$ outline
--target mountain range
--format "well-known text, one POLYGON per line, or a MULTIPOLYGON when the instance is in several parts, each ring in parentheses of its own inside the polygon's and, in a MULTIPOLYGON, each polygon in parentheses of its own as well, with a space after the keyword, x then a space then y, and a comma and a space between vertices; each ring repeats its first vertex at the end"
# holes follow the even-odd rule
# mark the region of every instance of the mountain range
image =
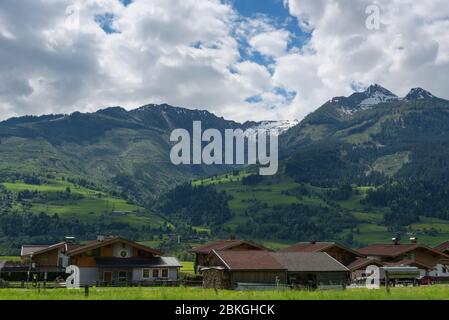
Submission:
POLYGON ((194 110, 163 105, 149 105, 129 111, 119 107, 111 107, 92 113, 77 112, 67 115, 28 116, 9 119, 0 123, 0 167, 2 176, 7 176, 16 172, 29 173, 41 172, 71 175, 88 179, 121 192, 130 194, 142 204, 149 203, 162 192, 183 181, 229 171, 228 167, 192 166, 173 166, 169 159, 169 134, 176 128, 184 128, 191 131, 193 120, 201 120, 203 129, 216 128, 222 131, 227 128, 277 129, 281 133, 280 152, 290 173, 299 179, 305 179, 317 183, 332 176, 343 181, 349 181, 354 178, 363 179, 375 172, 388 177, 403 174, 422 175, 428 171, 437 169, 423 167, 423 158, 434 157, 442 174, 446 174, 446 160, 443 146, 448 141, 449 123, 449 102, 436 97, 424 89, 414 88, 403 99, 379 85, 375 84, 348 97, 337 97, 328 101, 302 121, 272 121, 239 123, 218 117, 208 111, 194 110), (339 169, 346 174, 341 178, 336 173, 339 169), (425 151, 430 148, 434 151, 431 155, 425 151), (309 176, 315 171, 316 179, 309 176), (331 168, 337 162, 337 167, 331 168))
MULTIPOLYGON (((328 240, 367 241, 356 230, 365 228, 379 230, 376 234, 384 237, 387 233, 408 228, 414 228, 427 236, 428 230, 437 230, 442 236, 449 220, 449 189, 444 186, 449 179, 449 101, 437 97, 422 88, 414 88, 404 97, 399 97, 387 89, 377 84, 347 97, 334 97, 301 121, 271 121, 239 123, 218 117, 207 111, 193 110, 166 105, 149 105, 129 111, 119 107, 112 107, 93 112, 11 118, 0 123, 0 181, 14 191, 18 183, 25 183, 21 190, 28 187, 35 177, 43 184, 60 179, 75 181, 92 191, 97 190, 150 210, 156 210, 166 221, 186 224, 202 230, 212 228, 217 234, 236 233, 258 239, 265 237, 288 240, 328 240), (280 168, 278 176, 265 178, 252 178, 253 168, 217 166, 173 166, 169 159, 170 148, 169 135, 173 129, 182 128, 190 131, 194 120, 201 120, 203 129, 277 129, 280 134, 280 168), (194 185, 213 186, 205 189, 199 194, 187 189, 164 195, 177 185, 194 180, 194 185), (197 217, 193 211, 208 214, 207 223, 197 217), (218 212, 226 212, 226 217, 214 220, 214 209, 218 212), (435 224, 421 225, 427 219, 440 219, 435 224), (168 211, 157 205, 168 201, 174 204, 165 207, 168 211), (227 194, 227 200, 211 189, 227 194), (220 203, 220 209, 209 204, 220 203)), ((22 210, 13 203, 10 207, 17 211, 22 210)))
POLYGON ((414 88, 404 98, 400 98, 386 89, 378 85, 373 85, 363 92, 344 97, 333 98, 308 116, 299 124, 284 134, 281 144, 289 157, 297 151, 296 162, 291 163, 290 168, 301 179, 303 173, 310 176, 311 172, 305 172, 312 164, 318 180, 327 179, 329 171, 334 172, 346 168, 344 176, 333 175, 338 179, 351 182, 357 182, 352 179, 364 180, 372 174, 377 173, 386 177, 401 176, 427 178, 447 176, 448 170, 446 154, 449 128, 449 101, 436 97, 424 89, 414 88), (322 161, 326 154, 331 155, 332 160, 322 161), (318 169, 321 162, 325 172, 318 169), (331 165, 336 165, 331 171, 331 165))

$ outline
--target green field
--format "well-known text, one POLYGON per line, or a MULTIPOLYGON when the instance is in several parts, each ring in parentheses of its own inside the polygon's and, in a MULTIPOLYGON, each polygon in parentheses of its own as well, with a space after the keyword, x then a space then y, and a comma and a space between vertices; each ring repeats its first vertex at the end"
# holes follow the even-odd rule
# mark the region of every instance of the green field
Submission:
MULTIPOLYGON (((327 207, 331 205, 324 200, 324 195, 332 189, 321 188, 309 185, 302 185, 283 175, 267 178, 261 183, 249 186, 241 184, 241 177, 247 175, 246 172, 240 176, 234 177, 230 175, 219 176, 201 181, 195 181, 194 185, 207 184, 214 184, 217 190, 226 192, 230 197, 229 206, 234 216, 223 225, 230 230, 234 230, 240 225, 247 223, 250 218, 257 219, 257 213, 250 217, 246 212, 257 203, 268 208, 279 205, 302 204, 308 206, 327 207), (308 189, 309 194, 304 196, 295 196, 295 192, 299 187, 308 189)), ((343 212, 351 215, 355 218, 357 226, 353 230, 345 230, 340 234, 338 239, 327 239, 329 240, 342 241, 352 231, 354 242, 363 245, 371 243, 385 243, 395 235, 386 226, 382 224, 383 216, 390 209, 382 207, 373 207, 365 206, 361 202, 372 187, 359 186, 354 188, 355 192, 350 199, 343 201, 334 201, 334 206, 339 206, 343 212)), ((422 243, 434 246, 449 239, 449 221, 432 218, 420 217, 420 222, 410 226, 410 232, 414 232, 419 238, 422 243), (427 233, 430 229, 437 230, 437 235, 431 235, 427 233)), ((261 243, 266 242, 268 247, 276 249, 284 247, 289 244, 266 239, 259 239, 261 243)))
POLYGON ((191 181, 193 186, 208 185, 216 185, 226 183, 234 182, 238 182, 242 180, 244 178, 250 175, 250 173, 246 171, 241 171, 235 175, 231 173, 203 179, 191 181))
POLYGON ((433 287, 420 287, 392 288, 389 294, 383 289, 378 290, 356 289, 349 289, 342 291, 263 291, 239 291, 209 290, 197 288, 91 288, 89 298, 84 297, 84 290, 50 289, 41 290, 40 294, 36 289, 0 289, 0 300, 449 300, 449 286, 435 286, 433 287))
MULTIPOLYGON (((27 190, 30 191, 36 191, 44 193, 63 192, 69 187, 72 194, 78 194, 84 198, 78 200, 64 201, 53 201, 46 203, 38 203, 34 202, 28 210, 34 213, 58 214, 62 217, 77 217, 84 221, 97 221, 101 216, 113 222, 117 222, 128 223, 132 225, 149 225, 153 227, 158 227, 164 223, 164 219, 146 209, 126 202, 125 200, 109 196, 107 193, 78 186, 66 181, 60 180, 54 180, 50 183, 41 185, 33 185, 20 182, 10 183, 1 183, 9 191, 16 193, 27 190)), ((25 211, 21 204, 16 203, 13 208, 18 212, 25 211)))

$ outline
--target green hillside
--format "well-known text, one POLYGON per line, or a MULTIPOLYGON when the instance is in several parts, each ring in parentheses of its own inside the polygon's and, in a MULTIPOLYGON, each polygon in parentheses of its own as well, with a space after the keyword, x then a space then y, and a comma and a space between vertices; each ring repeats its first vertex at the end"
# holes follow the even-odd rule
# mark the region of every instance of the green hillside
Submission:
POLYGON ((170 160, 170 135, 173 129, 183 128, 191 132, 193 120, 201 120, 204 129, 211 128, 220 129, 245 127, 240 124, 220 118, 206 111, 194 110, 172 107, 168 105, 148 105, 135 110, 127 111, 118 107, 109 108, 92 113, 74 113, 70 115, 51 115, 38 117, 30 116, 10 119, 0 123, 0 182, 22 175, 46 175, 78 177, 86 180, 112 192, 119 193, 121 198, 127 198, 146 207, 150 206, 160 194, 177 184, 195 178, 223 172, 223 168, 212 166, 173 166, 170 160))
MULTIPOLYGON (((343 229, 333 237, 320 240, 332 240, 344 242, 353 246, 361 246, 375 242, 388 242, 393 237, 397 235, 397 230, 393 230, 383 223, 384 214, 391 210, 387 207, 375 207, 364 203, 367 193, 374 187, 358 187, 354 186, 351 195, 346 199, 338 199, 337 188, 326 188, 313 186, 309 184, 300 184, 285 175, 281 175, 273 178, 265 178, 255 185, 243 185, 241 179, 237 181, 230 181, 222 175, 213 179, 215 188, 219 191, 224 192, 230 196, 229 205, 233 215, 223 226, 223 230, 244 237, 249 237, 245 232, 239 232, 246 225, 263 220, 264 213, 277 207, 288 206, 295 204, 301 204, 312 209, 315 214, 317 208, 332 208, 343 214, 355 224, 350 229, 343 229)), ((420 238, 420 242, 435 245, 449 239, 449 221, 421 216, 418 223, 413 224, 403 229, 403 237, 410 236, 416 236, 420 238)), ((271 247, 301 241, 318 240, 305 238, 285 237, 285 240, 269 237, 277 231, 274 224, 273 229, 263 238, 271 247)), ((193 185, 200 185, 202 181, 195 181, 193 185)), ((203 182, 210 183, 210 178, 203 182)))
POLYGON ((163 224, 164 220, 157 215, 142 207, 131 204, 120 198, 112 197, 104 192, 88 189, 63 180, 53 180, 48 183, 41 185, 33 185, 22 182, 6 183, 1 184, 6 191, 10 191, 15 199, 12 205, 12 210, 17 213, 24 212, 28 212, 38 214, 42 212, 50 215, 57 214, 64 218, 76 218, 86 221, 96 221, 101 217, 107 219, 111 222, 120 222, 127 223, 131 225, 148 225, 153 227, 157 227, 163 224), (65 199, 57 196, 58 194, 64 194, 69 190, 74 199, 65 199), (25 192, 36 192, 39 196, 32 195, 34 196, 27 199, 25 192), (38 200, 40 196, 48 196, 49 200, 38 200), (21 195, 22 199, 16 199, 21 195))
POLYGON ((173 226, 159 215, 150 210, 130 202, 118 196, 77 183, 78 179, 62 178, 44 178, 40 175, 12 181, 0 183, 0 255, 17 255, 22 244, 49 244, 61 241, 66 236, 74 236, 81 241, 92 239, 99 234, 118 234, 136 240, 144 240, 159 239, 160 235, 168 234, 173 226))
POLYGON ((0 123, 0 253, 7 255, 16 253, 3 249, 6 243, 10 248, 26 241, 48 243, 70 233, 88 238, 100 233, 115 233, 158 246, 167 252, 184 253, 193 245, 232 234, 258 241, 275 248, 294 242, 311 240, 340 241, 355 247, 374 242, 388 242, 392 236, 417 236, 424 242, 434 245, 449 238, 449 102, 415 88, 403 99, 376 84, 363 92, 330 100, 280 137, 280 159, 278 176, 262 177, 255 174, 256 169, 218 166, 174 166, 169 161, 171 129, 180 128, 191 130, 193 120, 201 120, 204 129, 248 128, 256 123, 240 124, 217 117, 209 112, 172 107, 149 105, 129 112, 119 107, 105 109, 94 113, 13 118, 0 123))

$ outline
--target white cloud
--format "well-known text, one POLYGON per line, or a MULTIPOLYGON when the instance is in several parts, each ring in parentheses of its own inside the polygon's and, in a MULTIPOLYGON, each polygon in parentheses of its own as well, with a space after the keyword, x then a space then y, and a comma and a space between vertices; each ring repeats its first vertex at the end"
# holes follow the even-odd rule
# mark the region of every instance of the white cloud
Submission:
POLYGON ((442 97, 449 98, 447 76, 449 69, 449 19, 449 9, 445 0, 411 1, 413 0, 376 1, 381 10, 382 23, 380 30, 368 30, 365 23, 367 16, 365 12, 367 6, 374 3, 370 0, 349 0, 345 1, 329 0, 285 0, 291 13, 297 17, 302 25, 313 31, 310 41, 302 54, 297 54, 280 60, 274 77, 275 82, 281 83, 291 90, 297 91, 299 95, 290 107, 291 113, 303 116, 331 97, 351 93, 351 84, 355 82, 367 85, 374 83, 379 83, 400 95, 405 95, 411 87, 421 86, 442 97))
MULTIPOLYGON (((217 0, 209 1, 183 0, 176 1, 156 0, 136 0, 125 8, 118 0, 92 0, 76 2, 80 10, 80 30, 67 26, 65 13, 68 6, 74 3, 68 0, 24 0, 19 2, 7 1, 0 2, 0 78, 3 83, 0 87, 0 109, 3 118, 30 113, 38 114, 71 112, 77 110, 92 111, 106 105, 121 105, 129 109, 148 103, 165 103, 196 108, 206 108, 221 115, 242 120, 237 111, 250 104, 245 102, 247 98, 271 90, 271 76, 265 67, 250 61, 242 61, 238 41, 233 35, 242 21, 233 9, 217 0), (95 21, 95 16, 107 13, 113 15, 113 29, 119 33, 106 34, 95 21)), ((257 118, 270 118, 271 109, 261 104, 258 108, 257 118)))
POLYGON ((309 42, 304 46, 299 42, 294 48, 293 34, 262 16, 250 18, 241 17, 231 6, 218 0, 136 0, 126 8, 117 0, 24 0, 0 2, 0 118, 24 114, 65 113, 77 110, 92 111, 107 105, 120 105, 129 109, 148 103, 164 103, 195 108, 204 108, 226 117, 242 121, 283 118, 302 118, 331 97, 350 94, 353 82, 363 85, 378 83, 403 96, 411 87, 421 86, 442 97, 449 98, 447 76, 449 69, 449 10, 445 0, 378 0, 383 24, 380 30, 369 31, 365 25, 365 10, 372 0, 284 0, 292 15, 298 18, 299 26, 312 32, 309 42), (67 27, 66 8, 75 3, 80 7, 80 30, 67 27), (112 14, 112 28, 120 33, 106 34, 95 21, 95 16, 112 14), (270 66, 251 57, 254 51, 269 58, 270 66), (284 92, 297 93, 294 98, 284 92))
POLYGON ((276 30, 272 31, 261 33, 253 37, 249 42, 253 49, 254 50, 259 52, 264 55, 271 57, 279 57, 286 54, 287 50, 288 42, 290 38, 290 33, 284 30, 276 30))

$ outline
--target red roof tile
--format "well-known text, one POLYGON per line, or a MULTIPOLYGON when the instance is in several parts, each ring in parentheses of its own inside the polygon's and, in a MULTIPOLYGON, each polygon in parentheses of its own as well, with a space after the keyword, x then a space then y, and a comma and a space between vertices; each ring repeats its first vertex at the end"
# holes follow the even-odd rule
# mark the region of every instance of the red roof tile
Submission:
POLYGON ((49 245, 22 245, 21 254, 22 257, 30 255, 32 253, 34 253, 45 249, 49 247, 49 245))
POLYGON ((381 266, 384 264, 381 262, 376 260, 364 258, 360 258, 347 265, 347 268, 353 271, 370 266, 371 265, 381 266))
POLYGON ((447 258, 448 256, 432 248, 423 245, 417 244, 374 244, 360 249, 359 248, 358 252, 366 256, 376 256, 391 257, 395 257, 413 250, 418 249, 422 249, 431 252, 436 255, 440 255, 444 258, 447 258))
POLYGON ((361 255, 356 251, 352 249, 338 243, 332 242, 301 242, 296 244, 295 244, 280 251, 281 252, 324 252, 324 251, 333 247, 337 247, 343 250, 345 250, 352 253, 357 256, 361 255))
POLYGON ((227 250, 240 245, 245 244, 260 250, 268 250, 262 246, 249 241, 243 240, 218 240, 207 244, 195 247, 191 250, 194 253, 198 253, 207 254, 214 250, 218 251, 227 250))
POLYGON ((443 252, 449 249, 449 240, 440 244, 433 249, 435 249, 439 251, 443 252))
POLYGON ((97 240, 91 241, 83 245, 76 247, 71 248, 68 252, 68 255, 72 256, 91 250, 102 247, 106 245, 113 244, 117 242, 123 242, 128 244, 133 247, 149 252, 156 255, 162 255, 163 253, 159 250, 154 249, 137 243, 120 237, 108 237, 103 240, 97 240))

